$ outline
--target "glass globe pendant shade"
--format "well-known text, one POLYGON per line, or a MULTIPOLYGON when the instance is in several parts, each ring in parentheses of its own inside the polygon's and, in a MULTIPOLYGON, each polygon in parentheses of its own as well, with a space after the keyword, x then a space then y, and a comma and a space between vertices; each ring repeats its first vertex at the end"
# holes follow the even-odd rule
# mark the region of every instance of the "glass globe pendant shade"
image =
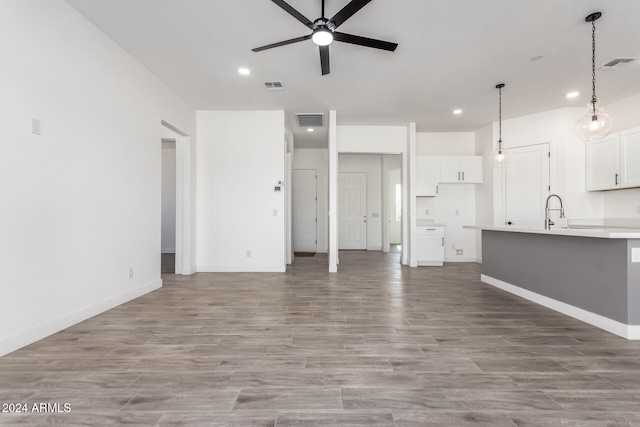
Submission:
POLYGON ((602 108, 596 106, 594 109, 594 104, 590 103, 587 111, 583 117, 576 122, 576 133, 578 137, 584 141, 592 141, 604 138, 609 134, 613 126, 613 121, 610 115, 604 112, 602 108))
POLYGON ((312 36, 312 40, 316 45, 321 46, 327 46, 333 42, 333 34, 329 30, 321 28, 315 31, 312 36))
POLYGON ((491 166, 499 168, 507 166, 508 158, 507 154, 505 149, 500 146, 493 151, 493 152, 490 158, 490 162, 491 166))

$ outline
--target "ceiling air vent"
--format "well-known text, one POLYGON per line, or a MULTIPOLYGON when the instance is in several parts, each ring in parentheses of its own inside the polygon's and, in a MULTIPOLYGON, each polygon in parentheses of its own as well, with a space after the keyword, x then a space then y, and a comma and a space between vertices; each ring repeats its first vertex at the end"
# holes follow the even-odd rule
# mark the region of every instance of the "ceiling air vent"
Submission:
POLYGON ((305 114, 303 113, 296 113, 296 117, 299 127, 320 127, 324 126, 324 114, 320 113, 305 114))
POLYGON ((608 62, 599 68, 601 70, 617 70, 638 59, 638 58, 627 57, 623 57, 621 58, 616 58, 608 62))
POLYGON ((274 91, 275 90, 284 90, 282 81, 265 81, 264 84, 266 90, 274 91))

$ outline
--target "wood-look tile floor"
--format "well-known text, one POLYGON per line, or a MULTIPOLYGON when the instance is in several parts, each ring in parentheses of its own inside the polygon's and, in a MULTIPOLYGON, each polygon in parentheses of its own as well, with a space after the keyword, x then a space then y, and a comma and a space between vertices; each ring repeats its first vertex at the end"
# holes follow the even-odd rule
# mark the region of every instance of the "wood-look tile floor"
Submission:
POLYGON ((249 426, 506 426, 640 426, 640 342, 630 342, 478 282, 481 266, 474 264, 447 264, 443 267, 409 268, 398 265, 399 253, 355 252, 341 252, 340 273, 328 274, 326 255, 297 259, 287 273, 243 273, 197 274, 190 277, 165 275, 163 288, 61 332, 0 359, 0 403, 50 403, 69 404, 72 412, 15 414, 0 413, 0 425, 36 425, 249 426))

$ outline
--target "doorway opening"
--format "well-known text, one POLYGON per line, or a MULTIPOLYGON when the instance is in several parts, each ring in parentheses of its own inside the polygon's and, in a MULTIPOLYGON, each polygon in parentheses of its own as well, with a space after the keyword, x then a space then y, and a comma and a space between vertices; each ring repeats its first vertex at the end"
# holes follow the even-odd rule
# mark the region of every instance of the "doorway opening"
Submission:
POLYGON ((161 227, 161 273, 169 273, 174 274, 176 271, 176 213, 177 209, 176 196, 176 143, 175 139, 162 139, 161 144, 161 227))
POLYGON ((161 212, 161 244, 158 250, 158 256, 160 260, 161 271, 170 271, 176 274, 189 275, 195 273, 195 258, 191 255, 195 253, 195 241, 192 235, 192 227, 194 210, 192 204, 194 199, 192 184, 192 165, 190 138, 184 133, 162 119, 161 124, 160 164, 161 168, 161 188, 162 194, 160 206, 161 212), (173 253, 173 268, 171 268, 171 253, 173 253), (166 253, 165 261, 162 253, 166 253))
POLYGON ((294 256, 307 257, 314 256, 317 251, 317 206, 318 202, 317 191, 317 170, 313 169, 293 169, 292 196, 292 243, 294 256))

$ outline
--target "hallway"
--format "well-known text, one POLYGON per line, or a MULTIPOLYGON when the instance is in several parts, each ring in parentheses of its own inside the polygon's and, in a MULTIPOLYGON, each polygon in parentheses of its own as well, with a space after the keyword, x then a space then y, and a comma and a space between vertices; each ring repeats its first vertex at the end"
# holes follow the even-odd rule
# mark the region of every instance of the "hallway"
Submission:
POLYGON ((69 403, 71 413, 0 413, 0 425, 113 425, 124 424, 170 426, 456 426, 640 426, 640 342, 630 342, 478 282, 481 265, 448 263, 443 267, 410 268, 399 266, 399 253, 341 251, 339 273, 328 274, 326 254, 297 259, 287 273, 201 273, 190 276, 163 275, 165 287, 6 356, 0 359, 0 401, 4 403, 69 403))

